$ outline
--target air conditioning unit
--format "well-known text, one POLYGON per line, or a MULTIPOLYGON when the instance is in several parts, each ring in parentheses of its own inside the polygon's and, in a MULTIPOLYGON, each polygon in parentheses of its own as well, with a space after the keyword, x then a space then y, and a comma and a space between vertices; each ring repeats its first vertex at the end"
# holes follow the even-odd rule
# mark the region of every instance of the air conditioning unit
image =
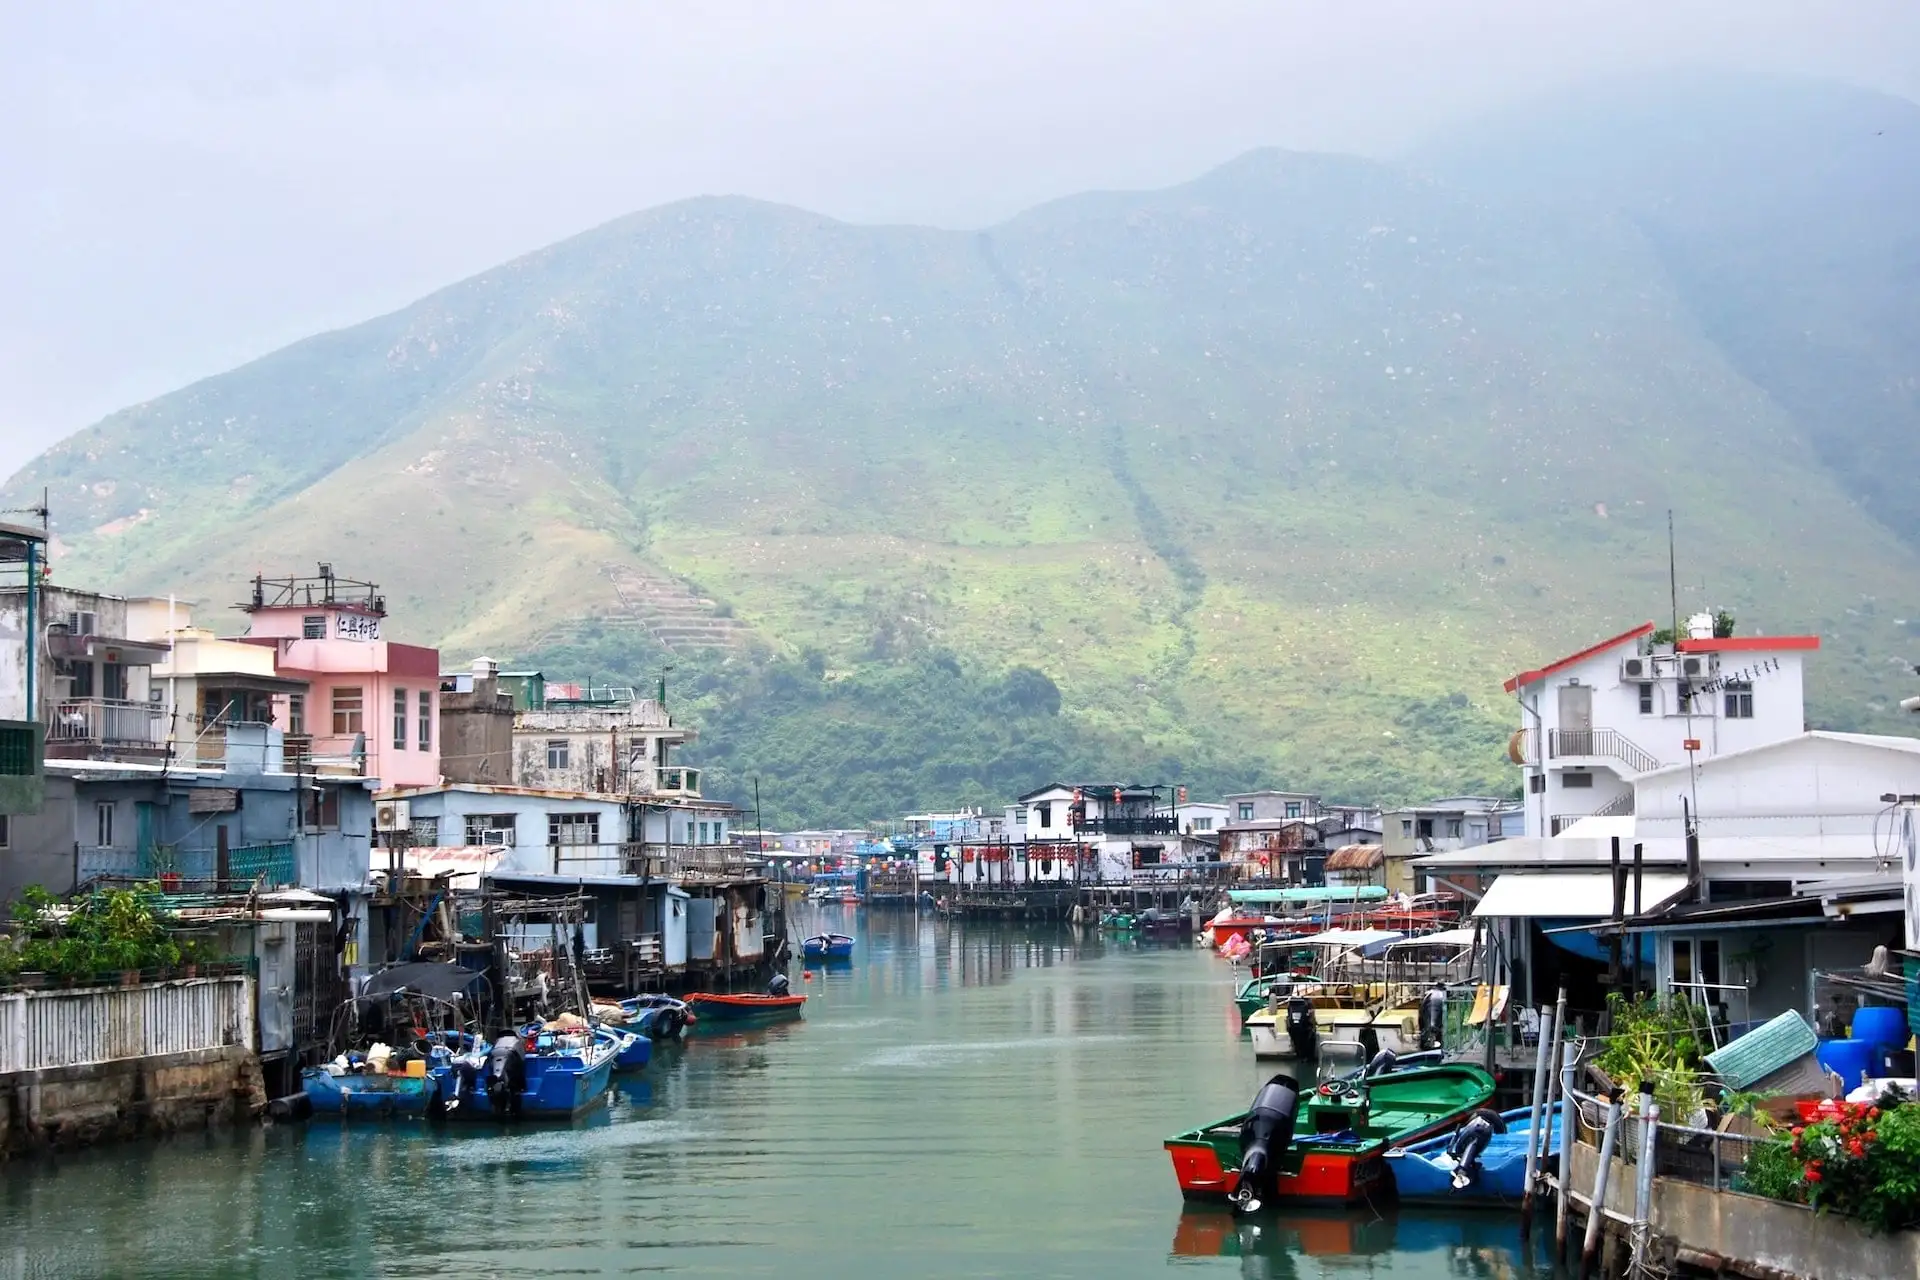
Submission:
POLYGON ((512 843, 513 830, 509 828, 487 828, 481 834, 481 843, 486 846, 506 846, 512 843))
POLYGON ((1623 658, 1621 666, 1621 677, 1623 681, 1634 682, 1643 682, 1655 678, 1653 660, 1651 656, 1636 655, 1623 658))
POLYGON ((376 830, 383 833, 392 833, 411 829, 409 802, 401 800, 378 801, 375 806, 375 822, 376 830))
POLYGON ((1682 654, 1679 660, 1680 675, 1689 680, 1697 680, 1709 678, 1718 671, 1718 656, 1713 654, 1682 654))
POLYGON ((71 611, 66 614, 66 623, 68 631, 75 635, 94 635, 98 629, 98 620, 97 613, 92 611, 71 611))

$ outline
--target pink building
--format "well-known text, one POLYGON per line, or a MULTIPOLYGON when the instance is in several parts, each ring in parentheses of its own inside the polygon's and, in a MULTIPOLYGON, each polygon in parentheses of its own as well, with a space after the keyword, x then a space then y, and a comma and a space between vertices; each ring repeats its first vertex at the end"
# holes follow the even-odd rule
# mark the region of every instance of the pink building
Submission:
POLYGON ((382 637, 386 605, 375 584, 338 578, 324 563, 314 578, 255 579, 251 600, 244 607, 251 617, 246 641, 275 647, 277 674, 309 682, 307 692, 274 700, 275 724, 285 732, 290 768, 297 754, 311 758, 317 771, 359 771, 389 787, 430 786, 439 783, 439 655, 437 649, 394 642, 382 637))

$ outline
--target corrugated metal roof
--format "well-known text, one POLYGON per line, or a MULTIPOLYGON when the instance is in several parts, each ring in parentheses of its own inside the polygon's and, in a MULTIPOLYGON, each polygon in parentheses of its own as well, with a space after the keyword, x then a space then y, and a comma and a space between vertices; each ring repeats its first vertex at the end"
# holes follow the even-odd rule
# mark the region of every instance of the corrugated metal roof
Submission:
POLYGON ((1815 1051, 1818 1045, 1817 1035, 1797 1011, 1789 1010, 1704 1058, 1706 1063, 1730 1088, 1741 1090, 1815 1051))
POLYGON ((1324 868, 1328 872, 1366 871, 1379 869, 1385 860, 1382 846, 1366 844, 1350 844, 1336 849, 1326 857, 1324 868))
MULTIPOLYGON (((1577 873, 1506 873, 1497 878, 1474 909, 1473 916, 1489 918, 1527 918, 1600 919, 1613 913, 1613 886, 1610 872, 1577 873)), ((1670 873, 1643 873, 1641 889, 1642 912, 1650 911, 1687 890, 1686 876, 1670 873)), ((1631 900, 1632 886, 1629 882, 1628 895, 1631 900)))

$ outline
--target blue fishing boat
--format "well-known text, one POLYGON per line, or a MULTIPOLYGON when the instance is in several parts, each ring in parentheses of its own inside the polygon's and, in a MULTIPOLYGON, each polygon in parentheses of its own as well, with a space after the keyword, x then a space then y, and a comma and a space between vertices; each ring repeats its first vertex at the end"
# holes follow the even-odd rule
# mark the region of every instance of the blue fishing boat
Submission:
POLYGON ((542 1031, 532 1036, 518 1037, 432 1066, 448 1119, 482 1120, 499 1118, 570 1119, 605 1099, 619 1050, 613 1041, 590 1032, 569 1034, 542 1031), (501 1083, 503 1069, 510 1092, 503 1092, 496 1107, 492 1090, 501 1083), (518 1054, 508 1052, 517 1044, 518 1054))
MULTIPOLYGON (((1522 1107, 1499 1114, 1506 1131, 1492 1133, 1475 1159, 1463 1163, 1450 1154, 1460 1131, 1386 1152, 1385 1158, 1401 1201, 1473 1205, 1506 1206, 1519 1204, 1524 1195, 1528 1139, 1532 1137, 1530 1108, 1522 1107)), ((1562 1136, 1558 1108, 1552 1110, 1546 1155, 1556 1156, 1562 1136)))
POLYGON ((437 1112, 443 1087, 434 1069, 452 1061, 454 1053, 472 1047, 471 1027, 482 974, 450 963, 416 962, 387 967, 371 975, 357 992, 335 1009, 328 1037, 329 1061, 301 1071, 302 1088, 315 1114, 360 1117, 425 1116, 437 1112))
POLYGON ((635 996, 619 1001, 619 1006, 626 1018, 624 1029, 638 1031, 654 1040, 664 1040, 679 1036, 696 1019, 686 1002, 670 996, 655 993, 635 996))
POLYGON ((652 1042, 650 1036, 636 1029, 622 1028, 601 1024, 594 1029, 595 1037, 613 1044, 615 1048, 614 1068, 617 1072, 643 1069, 651 1060, 652 1042))
POLYGON ((366 1071, 337 1072, 324 1065, 305 1068, 302 1072, 302 1086, 314 1113, 373 1118, 396 1116, 426 1116, 432 1111, 438 1098, 439 1082, 431 1074, 415 1076, 366 1071))
POLYGON ((848 935, 837 933, 824 933, 804 939, 802 945, 803 960, 816 962, 851 959, 856 939, 848 935))

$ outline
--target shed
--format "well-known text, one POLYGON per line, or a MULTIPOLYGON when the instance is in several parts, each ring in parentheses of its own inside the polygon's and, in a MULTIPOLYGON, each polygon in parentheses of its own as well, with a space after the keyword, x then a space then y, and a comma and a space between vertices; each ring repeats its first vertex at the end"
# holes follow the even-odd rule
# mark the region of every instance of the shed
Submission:
POLYGON ((1382 846, 1370 844, 1348 844, 1337 849, 1327 856, 1323 870, 1329 873, 1343 872, 1370 872, 1380 869, 1384 862, 1384 850, 1382 846))
POLYGON ((680 969, 685 967, 688 957, 688 903, 691 896, 682 888, 670 885, 667 889, 661 927, 664 962, 669 969, 680 969))

